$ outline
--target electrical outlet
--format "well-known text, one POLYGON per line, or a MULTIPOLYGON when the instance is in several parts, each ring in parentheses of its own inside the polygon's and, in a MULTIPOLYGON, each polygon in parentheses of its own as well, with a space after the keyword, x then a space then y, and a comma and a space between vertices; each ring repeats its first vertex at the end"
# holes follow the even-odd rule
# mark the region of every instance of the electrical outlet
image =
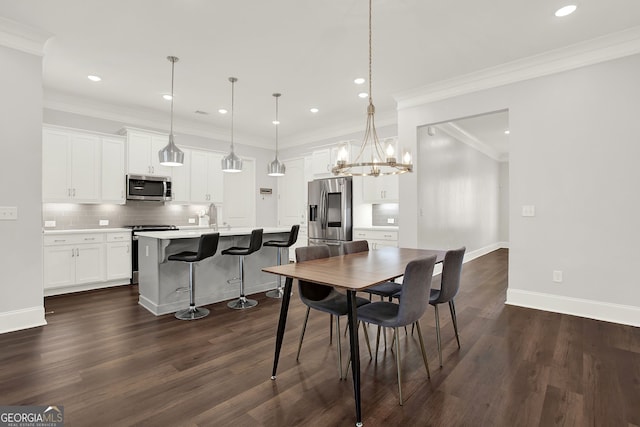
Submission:
POLYGON ((393 218, 388 218, 387 221, 388 224, 393 224, 395 223, 395 219, 393 218))
POLYGON ((17 220, 18 215, 17 208, 18 207, 0 207, 0 220, 17 220))
POLYGON ((195 224, 196 220, 195 218, 189 218, 188 221, 189 224, 195 224))
POLYGON ((533 205, 523 205, 522 208, 522 216, 525 217, 534 217, 535 215, 535 206, 533 205))
POLYGON ((47 222, 46 220, 44 226, 47 227, 56 227, 56 221, 54 220, 48 220, 47 222))
POLYGON ((554 270, 553 273, 553 282, 560 283, 563 281, 563 272, 559 270, 554 270))
POLYGON ((100 221, 99 219, 99 225, 102 226, 108 226, 109 224, 109 220, 105 220, 101 219, 100 221))

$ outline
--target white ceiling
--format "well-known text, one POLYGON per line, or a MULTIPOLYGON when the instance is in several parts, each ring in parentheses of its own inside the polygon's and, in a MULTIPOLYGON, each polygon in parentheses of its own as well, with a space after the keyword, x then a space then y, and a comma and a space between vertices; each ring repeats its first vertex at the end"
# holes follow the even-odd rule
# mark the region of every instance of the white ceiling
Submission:
MULTIPOLYGON (((53 36, 46 45, 43 70, 46 101, 82 102, 144 112, 169 122, 169 103, 160 96, 170 91, 170 65, 165 56, 177 55, 175 84, 175 126, 178 133, 182 124, 189 123, 227 133, 231 119, 216 112, 221 107, 229 108, 231 87, 227 77, 237 76, 235 124, 238 142, 262 144, 273 142, 275 106, 272 92, 280 92, 280 140, 285 146, 303 140, 304 134, 323 129, 364 129, 367 101, 356 97, 363 87, 353 84, 354 77, 367 77, 367 0, 275 0, 271 1, 157 0, 0 0, 0 16, 49 32, 53 36), (104 81, 92 84, 85 76, 98 74, 104 81), (321 111, 314 115, 308 109, 315 106, 321 111), (208 111, 209 115, 195 115, 196 110, 208 111)), ((534 55, 640 25, 640 0, 503 0, 477 1, 373 0, 373 93, 379 126, 396 120, 394 95, 443 80, 534 55), (571 2, 579 6, 574 14, 562 19, 553 16, 557 8, 571 2)))

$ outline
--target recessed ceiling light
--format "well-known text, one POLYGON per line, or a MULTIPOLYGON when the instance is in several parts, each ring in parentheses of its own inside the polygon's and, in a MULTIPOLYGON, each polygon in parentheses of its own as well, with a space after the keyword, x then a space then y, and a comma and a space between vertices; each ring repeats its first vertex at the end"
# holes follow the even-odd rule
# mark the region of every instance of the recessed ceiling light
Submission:
POLYGON ((319 109, 314 107, 312 109, 311 107, 309 111, 312 113, 318 113, 319 111, 319 109))
POLYGON ((367 98, 369 96, 368 93, 364 92, 362 92, 357 95, 361 98, 367 98))
POLYGON ((504 133, 505 134, 507 135, 510 134, 510 130, 505 130, 504 133))
POLYGON ((164 99, 168 101, 172 100, 172 96, 169 94, 164 94, 163 96, 163 100, 164 99))
POLYGON ((365 79, 363 78, 356 78, 355 80, 354 78, 354 83, 359 85, 365 83, 365 79))
POLYGON ((101 77, 94 75, 90 75, 86 77, 93 82, 98 82, 102 80, 101 77))
POLYGON ((271 122, 275 125, 279 125, 280 123, 279 121, 275 120, 274 120, 271 122))
POLYGON ((218 113, 221 114, 227 114, 228 112, 228 110, 222 108, 218 110, 218 113))
POLYGON ((569 15, 574 12, 577 8, 577 6, 575 5, 568 5, 559 9, 555 12, 555 16, 558 17, 563 17, 569 15))

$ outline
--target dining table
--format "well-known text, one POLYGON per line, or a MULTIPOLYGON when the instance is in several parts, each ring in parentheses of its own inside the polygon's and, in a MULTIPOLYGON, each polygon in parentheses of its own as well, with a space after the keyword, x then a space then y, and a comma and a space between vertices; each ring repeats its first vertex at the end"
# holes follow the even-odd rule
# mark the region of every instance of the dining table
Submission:
POLYGON ((347 298, 349 339, 356 417, 355 425, 359 427, 363 425, 362 418, 360 380, 360 359, 357 320, 356 293, 377 284, 393 280, 402 276, 408 263, 414 260, 436 255, 436 263, 443 262, 446 250, 422 249, 386 247, 380 249, 301 262, 263 268, 262 271, 286 277, 277 330, 275 352, 271 379, 276 380, 277 368, 284 335, 294 279, 302 280, 330 286, 346 292, 347 298))

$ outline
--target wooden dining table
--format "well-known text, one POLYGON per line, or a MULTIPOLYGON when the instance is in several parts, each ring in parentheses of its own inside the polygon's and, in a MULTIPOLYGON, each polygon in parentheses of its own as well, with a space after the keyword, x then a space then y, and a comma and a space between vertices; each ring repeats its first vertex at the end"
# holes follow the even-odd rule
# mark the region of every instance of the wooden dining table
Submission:
POLYGON ((443 262, 446 251, 442 250, 398 248, 387 247, 376 250, 312 260, 303 262, 263 268, 262 271, 279 275, 286 277, 277 331, 275 353, 271 379, 276 380, 277 368, 285 329, 292 288, 293 279, 298 279, 330 286, 347 292, 348 322, 350 345, 350 355, 352 371, 356 416, 356 427, 362 427, 361 395, 360 390, 360 362, 356 304, 355 299, 356 293, 379 283, 393 280, 404 275, 406 265, 411 261, 429 256, 436 255, 436 262, 443 262))

